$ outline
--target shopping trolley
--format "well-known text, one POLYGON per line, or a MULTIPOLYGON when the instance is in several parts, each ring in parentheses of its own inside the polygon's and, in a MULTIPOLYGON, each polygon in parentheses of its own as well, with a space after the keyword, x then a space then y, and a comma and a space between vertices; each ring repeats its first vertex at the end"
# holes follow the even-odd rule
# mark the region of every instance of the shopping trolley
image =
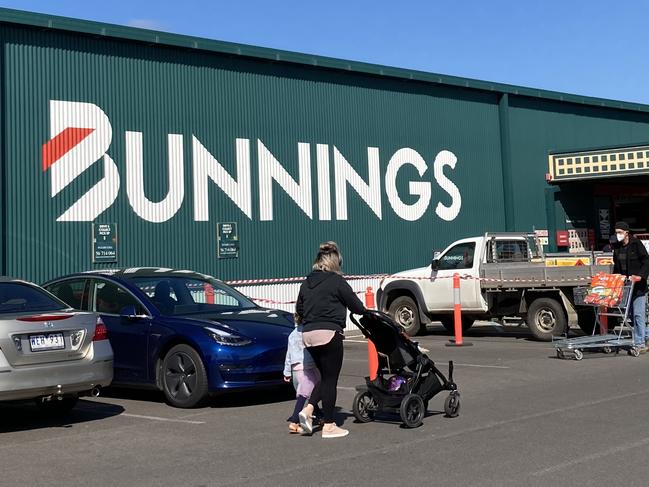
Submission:
POLYGON ((593 277, 590 288, 577 288, 574 293, 575 305, 595 307, 595 322, 592 334, 588 336, 562 339, 554 342, 557 357, 563 359, 571 358, 581 360, 585 351, 591 352, 618 353, 622 350, 635 357, 639 356, 641 350, 634 344, 633 335, 633 329, 631 317, 634 285, 637 281, 618 274, 610 274, 600 273, 593 277), (607 330, 607 324, 603 325, 603 317, 619 319, 619 326, 615 332, 599 335, 595 335, 597 329, 603 328, 607 330))

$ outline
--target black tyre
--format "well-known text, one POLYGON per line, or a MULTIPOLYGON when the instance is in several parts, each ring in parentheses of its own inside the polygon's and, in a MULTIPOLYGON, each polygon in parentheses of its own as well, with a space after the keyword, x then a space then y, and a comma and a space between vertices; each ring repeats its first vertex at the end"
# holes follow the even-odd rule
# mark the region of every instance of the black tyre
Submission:
POLYGON ((578 324, 580 328, 587 336, 592 334, 596 324, 595 308, 591 307, 587 308, 583 307, 578 307, 577 312, 578 320, 578 324))
POLYGON ((357 393, 353 402, 353 414, 358 421, 362 423, 367 423, 374 420, 377 409, 377 405, 376 400, 370 391, 362 391, 357 393))
POLYGON ((38 408, 46 414, 53 416, 65 416, 75 407, 78 401, 78 395, 68 395, 61 398, 55 398, 46 401, 41 398, 34 399, 38 408))
POLYGON ((388 312, 395 322, 402 327, 407 335, 414 336, 423 331, 420 323, 418 306, 410 296, 400 296, 393 300, 389 307, 388 312))
POLYGON ((444 405, 444 410, 447 417, 452 418, 457 417, 459 414, 461 404, 460 403, 460 399, 459 394, 450 394, 446 399, 444 405))
MULTIPOLYGON (((454 315, 445 315, 440 317, 440 321, 444 327, 451 335, 455 333, 454 315)), ((475 320, 472 316, 462 315, 462 332, 464 333, 470 329, 474 325, 475 320)))
POLYGON ((171 348, 164 358, 161 371, 162 377, 161 383, 167 401, 173 406, 181 408, 191 408, 199 405, 206 400, 208 393, 208 386, 207 375, 202 361, 199 355, 191 346, 180 344, 171 348))
POLYGON ((422 424, 426 409, 422 397, 416 394, 408 394, 402 399, 400 407, 400 417, 406 427, 411 428, 416 428, 422 424))
POLYGON ((527 323, 530 330, 536 339, 542 341, 551 341, 553 336, 559 336, 565 333, 567 326, 567 317, 562 305, 555 299, 546 297, 542 297, 534 300, 529 306, 527 316, 527 323))

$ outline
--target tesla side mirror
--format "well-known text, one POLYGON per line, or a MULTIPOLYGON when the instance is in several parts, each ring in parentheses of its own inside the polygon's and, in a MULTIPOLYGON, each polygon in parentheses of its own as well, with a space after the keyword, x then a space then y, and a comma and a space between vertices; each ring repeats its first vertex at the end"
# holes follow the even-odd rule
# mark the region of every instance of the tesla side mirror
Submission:
POLYGON ((137 318, 137 311, 135 305, 128 305, 123 307, 120 311, 120 316, 127 319, 133 319, 137 318))

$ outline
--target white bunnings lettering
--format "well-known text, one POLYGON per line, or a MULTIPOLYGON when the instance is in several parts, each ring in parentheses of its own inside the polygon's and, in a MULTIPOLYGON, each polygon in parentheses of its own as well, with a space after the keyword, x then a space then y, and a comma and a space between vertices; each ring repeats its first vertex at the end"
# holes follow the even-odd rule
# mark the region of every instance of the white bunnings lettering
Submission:
POLYGON ((168 172, 169 190, 167 195, 161 202, 151 202, 144 193, 143 160, 142 133, 126 131, 126 176, 127 196, 131 206, 136 214, 142 218, 157 223, 166 221, 173 217, 181 207, 184 196, 183 136, 176 134, 168 134, 168 149, 169 157, 168 172))
POLYGON ((97 183, 62 214, 56 221, 91 221, 112 205, 119 193, 120 183, 119 173, 116 164, 106 152, 112 140, 112 127, 106 114, 96 104, 51 100, 50 105, 50 136, 54 138, 68 128, 86 128, 94 130, 66 152, 49 168, 51 173, 51 197, 55 196, 99 159, 104 161, 104 178, 97 183))
POLYGON ((208 206, 208 180, 213 181, 239 208, 248 218, 252 219, 251 179, 250 164, 250 144, 248 139, 236 139, 237 180, 233 179, 218 161, 207 150, 195 136, 192 136, 193 160, 194 221, 209 221, 208 206))
POLYGON ((259 139, 258 142, 259 198, 260 220, 265 221, 273 221, 273 213, 272 180, 276 181, 279 185, 303 211, 307 217, 312 218, 311 170, 310 151, 310 144, 298 143, 299 177, 299 184, 295 181, 259 139))
MULTIPOLYGON (((426 174, 429 168, 423 156, 413 148, 400 148, 389 157, 382 179, 380 153, 378 147, 367 147, 367 172, 362 161, 355 161, 354 167, 335 145, 298 142, 296 154, 298 165, 297 173, 290 174, 269 148, 260 140, 256 140, 258 189, 259 203, 259 221, 274 221, 274 183, 308 218, 323 221, 338 220, 348 220, 348 190, 352 190, 376 218, 383 219, 382 196, 383 186, 390 208, 400 218, 409 222, 424 218, 429 209, 431 200, 437 193, 426 174), (417 199, 414 203, 405 203, 397 189, 397 180, 402 167, 410 165, 416 169, 419 179, 408 181, 408 195, 417 199), (312 154, 315 148, 315 186, 312 182, 312 154), (333 154, 333 192, 335 211, 332 207, 332 173, 331 154, 333 154), (317 216, 314 215, 314 198, 317 203, 317 216)), ((113 137, 112 127, 108 117, 99 106, 88 103, 52 100, 50 104, 50 139, 43 147, 43 170, 51 173, 51 198, 57 195, 97 161, 103 161, 104 177, 58 217, 56 221, 93 221, 114 203, 120 190, 120 177, 118 166, 108 153, 113 137)), ((167 165, 168 193, 160 202, 151 201, 145 194, 143 141, 144 133, 125 131, 126 194, 131 208, 141 219, 154 223, 166 222, 176 215, 185 200, 185 164, 183 158, 184 136, 179 134, 167 134, 167 165)), ((191 143, 192 153, 193 215, 194 221, 209 221, 209 194, 213 185, 230 199, 248 219, 253 220, 251 165, 251 139, 236 138, 236 174, 230 174, 197 137, 192 134, 191 143)), ((432 177, 444 194, 438 196, 434 212, 441 219, 452 222, 459 214, 462 203, 459 187, 443 172, 447 165, 453 172, 458 161, 454 153, 443 149, 434 157, 432 177)))
POLYGON ((411 195, 419 196, 417 202, 411 205, 405 204, 399 196, 396 185, 397 174, 401 167, 408 164, 413 165, 417 170, 420 178, 428 168, 422 156, 414 150, 409 148, 404 148, 397 151, 392 157, 387 165, 385 180, 386 180, 385 187, 389 202, 396 214, 404 220, 415 221, 421 218, 425 213, 429 205, 431 194, 431 184, 428 182, 409 182, 409 191, 411 195))

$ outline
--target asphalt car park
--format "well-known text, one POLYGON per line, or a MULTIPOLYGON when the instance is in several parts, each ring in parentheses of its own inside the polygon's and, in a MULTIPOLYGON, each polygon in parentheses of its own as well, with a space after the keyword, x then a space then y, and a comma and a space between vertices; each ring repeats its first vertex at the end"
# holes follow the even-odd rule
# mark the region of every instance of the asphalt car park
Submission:
POLYGON ((47 419, 34 406, 0 405, 0 463, 3 485, 108 485, 117 486, 326 485, 473 485, 478 486, 563 485, 647 485, 649 441, 647 403, 649 399, 649 356, 592 354, 580 362, 557 359, 551 344, 535 342, 524 328, 498 328, 485 324, 472 329, 465 338, 474 346, 458 348, 445 346, 448 340, 439 326, 430 327, 428 335, 416 338, 443 371, 447 360, 455 360, 455 377, 463 397, 459 418, 445 418, 442 413, 444 394, 434 397, 422 427, 411 429, 402 428, 397 416, 366 424, 356 423, 350 411, 356 385, 361 385, 367 370, 365 340, 350 333, 345 344, 345 361, 338 392, 339 418, 351 434, 343 439, 323 440, 317 431, 311 438, 288 434, 286 419, 293 407, 293 396, 285 389, 245 392, 213 398, 205 408, 179 409, 166 405, 162 393, 109 389, 101 397, 84 399, 65 420, 47 419))

